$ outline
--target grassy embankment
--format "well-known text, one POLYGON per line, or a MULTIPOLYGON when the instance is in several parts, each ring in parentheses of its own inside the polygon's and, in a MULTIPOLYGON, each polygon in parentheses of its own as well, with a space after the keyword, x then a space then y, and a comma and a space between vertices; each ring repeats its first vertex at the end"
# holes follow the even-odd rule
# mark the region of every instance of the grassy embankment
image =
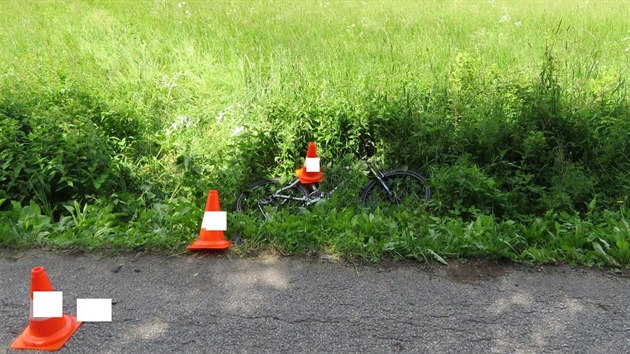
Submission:
POLYGON ((537 263, 563 262, 630 266, 630 212, 625 208, 630 194, 630 113, 627 78, 630 53, 629 1, 570 1, 539 2, 493 1, 463 2, 234 2, 158 1, 136 2, 0 2, 0 244, 7 248, 28 246, 179 250, 196 237, 207 189, 219 188, 224 209, 230 211, 238 190, 247 182, 264 176, 289 175, 302 160, 307 140, 316 140, 331 180, 346 172, 349 188, 332 201, 299 216, 277 214, 272 222, 257 226, 230 213, 229 236, 238 228, 245 228, 246 251, 271 245, 287 253, 322 252, 375 259, 387 256, 416 259, 485 256, 537 263), (367 180, 356 160, 358 139, 371 137, 380 149, 375 161, 386 167, 406 166, 430 176, 434 198, 428 210, 390 209, 368 211, 360 207, 356 194, 367 180))

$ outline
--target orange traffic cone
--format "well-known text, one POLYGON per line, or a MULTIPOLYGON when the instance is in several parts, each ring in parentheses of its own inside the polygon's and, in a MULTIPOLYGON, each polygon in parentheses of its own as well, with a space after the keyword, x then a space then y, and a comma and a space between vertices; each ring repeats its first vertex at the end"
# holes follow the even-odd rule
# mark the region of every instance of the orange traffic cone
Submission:
POLYGON ((18 338, 11 344, 11 348, 16 349, 28 349, 54 351, 58 350, 62 347, 81 324, 74 316, 70 316, 64 313, 62 317, 48 318, 34 318, 32 314, 33 291, 54 291, 49 279, 43 267, 34 267, 31 273, 31 289, 30 293, 31 305, 31 311, 29 320, 29 324, 18 338))
POLYGON ((316 150, 316 146, 314 142, 310 142, 309 145, 306 157, 305 165, 301 168, 295 171, 297 177, 302 184, 311 184, 318 183, 322 181, 323 175, 319 167, 319 159, 316 150), (309 171, 309 158, 315 166, 312 171, 309 171))
POLYGON ((228 249, 232 244, 232 243, 224 238, 224 232, 215 226, 209 225, 212 217, 212 212, 219 212, 220 208, 218 192, 217 190, 210 190, 205 209, 204 217, 200 231, 199 239, 195 241, 186 248, 189 250, 222 249, 228 249))

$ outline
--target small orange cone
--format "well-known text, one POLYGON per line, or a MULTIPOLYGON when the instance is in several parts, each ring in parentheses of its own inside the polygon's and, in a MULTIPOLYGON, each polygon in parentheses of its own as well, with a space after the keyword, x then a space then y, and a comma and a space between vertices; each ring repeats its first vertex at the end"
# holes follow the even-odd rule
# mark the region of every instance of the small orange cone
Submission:
POLYGON ((219 212, 220 208, 218 192, 217 190, 210 190, 209 193, 205 209, 204 219, 200 231, 199 239, 195 241, 186 248, 190 250, 223 249, 229 248, 232 244, 231 242, 225 239, 223 230, 207 230, 207 222, 212 216, 208 213, 215 212, 219 212))
POLYGON ((81 324, 82 323, 77 321, 75 316, 70 316, 64 313, 63 317, 49 318, 33 318, 32 313, 33 291, 54 291, 49 279, 43 267, 34 267, 31 273, 31 289, 30 293, 31 305, 31 311, 29 320, 29 324, 18 338, 11 344, 11 348, 16 349, 27 349, 53 351, 59 350, 62 347, 81 324))
POLYGON ((322 181, 323 175, 319 167, 319 162, 316 150, 316 146, 314 142, 310 142, 309 145, 306 157, 306 159, 317 159, 316 163, 317 167, 316 171, 307 171, 307 161, 302 168, 296 170, 295 172, 297 177, 302 184, 311 184, 318 183, 322 181))

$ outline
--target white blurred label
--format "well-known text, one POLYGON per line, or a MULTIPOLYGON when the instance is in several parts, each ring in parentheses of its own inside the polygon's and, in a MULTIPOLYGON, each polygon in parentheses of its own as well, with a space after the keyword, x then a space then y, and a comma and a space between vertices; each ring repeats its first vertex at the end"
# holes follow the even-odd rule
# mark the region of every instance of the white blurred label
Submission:
POLYGON ((32 318, 44 318, 63 317, 63 292, 59 291, 33 291, 32 318))
POLYGON ((112 299, 77 299, 77 321, 90 322, 112 322, 112 299))
POLYGON ((204 215, 201 227, 206 230, 213 231, 225 231, 227 228, 227 212, 223 211, 206 211, 204 215))
POLYGON ((306 161, 305 166, 306 172, 320 172, 320 159, 318 158, 306 158, 306 161))

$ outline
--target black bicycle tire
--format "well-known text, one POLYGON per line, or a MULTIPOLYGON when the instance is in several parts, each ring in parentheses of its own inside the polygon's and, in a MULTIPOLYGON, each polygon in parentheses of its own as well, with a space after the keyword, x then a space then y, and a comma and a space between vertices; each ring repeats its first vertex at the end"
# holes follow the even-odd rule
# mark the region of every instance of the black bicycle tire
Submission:
MULTIPOLYGON (((238 212, 243 212, 242 207, 242 203, 249 193, 248 192, 258 187, 268 184, 280 184, 280 178, 273 178, 271 179, 265 179, 257 181, 246 186, 244 190, 238 195, 235 205, 235 210, 238 212)), ((308 191, 302 184, 298 184, 293 188, 296 188, 302 193, 304 197, 308 197, 308 191)))
MULTIPOLYGON (((424 199, 425 202, 431 199, 432 194, 427 182, 427 178, 421 174, 415 171, 409 170, 401 170, 398 169, 385 172, 382 177, 384 181, 402 177, 412 177, 416 179, 423 187, 425 192, 424 199)), ((376 187, 382 187, 380 183, 377 179, 373 179, 365 186, 363 190, 361 195, 361 199, 367 207, 369 195, 374 191, 376 187)), ((390 202, 392 201, 384 200, 390 202)))

